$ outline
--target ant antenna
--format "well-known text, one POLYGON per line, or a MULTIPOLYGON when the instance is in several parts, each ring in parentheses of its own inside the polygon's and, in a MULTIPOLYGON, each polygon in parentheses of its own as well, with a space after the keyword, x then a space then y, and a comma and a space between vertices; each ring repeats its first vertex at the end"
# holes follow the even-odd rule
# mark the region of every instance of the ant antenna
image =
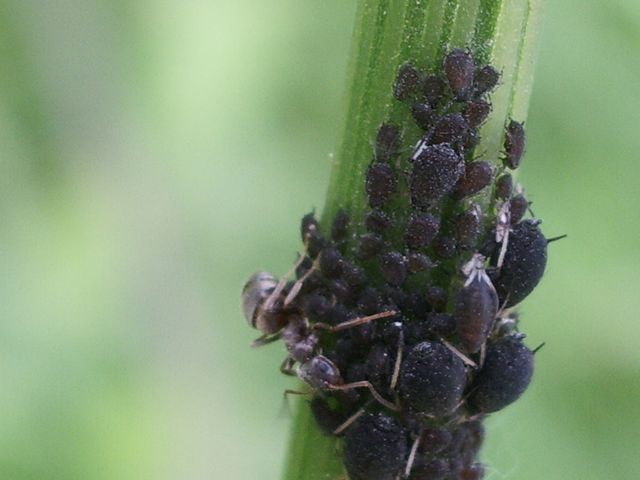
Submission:
POLYGON ((315 323, 313 327, 320 329, 327 330, 333 333, 364 324, 374 320, 390 317, 396 315, 398 312, 394 310, 390 310, 388 311, 382 312, 372 315, 357 318, 340 323, 334 326, 328 324, 323 322, 319 322, 315 323))

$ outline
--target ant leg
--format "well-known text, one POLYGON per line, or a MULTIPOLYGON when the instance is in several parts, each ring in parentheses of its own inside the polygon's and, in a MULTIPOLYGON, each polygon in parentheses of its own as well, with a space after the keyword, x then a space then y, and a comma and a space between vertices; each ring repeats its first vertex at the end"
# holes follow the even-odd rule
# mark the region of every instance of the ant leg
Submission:
POLYGON ((371 315, 357 318, 340 323, 334 326, 322 322, 318 322, 314 324, 314 328, 317 328, 327 330, 331 332, 336 332, 361 325, 377 319, 385 318, 393 316, 399 312, 392 310, 391 310, 371 315))
MULTIPOLYGON (((318 265, 318 261, 316 260, 311 267, 305 272, 303 276, 294 283, 291 289, 287 295, 284 300, 284 307, 288 306, 297 296, 306 280, 316 269, 318 265)), ((300 262, 293 268, 296 268, 302 262, 300 262)), ((306 253, 305 255, 300 257, 302 259, 306 257, 306 253)))
POLYGON ((346 384, 340 385, 328 385, 326 388, 329 390, 348 390, 356 388, 367 388, 375 399, 381 404, 387 408, 393 411, 399 411, 399 407, 395 404, 390 402, 382 397, 374 388, 372 384, 368 381, 362 381, 354 382, 346 384))
POLYGON ((337 436, 341 434, 352 424, 361 416, 365 413, 364 408, 361 408, 352 415, 345 421, 335 429, 332 433, 337 436))
POLYGON ((280 331, 276 334, 267 334, 263 335, 256 339, 251 343, 251 348, 257 348, 271 343, 280 339, 281 337, 280 331))
POLYGON ((272 309, 274 304, 280 296, 286 285, 288 280, 287 280, 295 270, 304 260, 306 253, 304 255, 300 255, 294 264, 285 275, 281 277, 273 291, 266 300, 263 308, 266 312, 272 309))
POLYGON ((404 478, 408 478, 411 472, 413 465, 415 461, 417 450, 422 439, 422 433, 423 435, 422 429, 414 441, 412 446, 410 452, 405 469, 404 474, 404 478))
POLYGON ((281 374, 282 373, 291 376, 297 376, 297 372, 294 370, 295 360, 290 357, 287 357, 282 363, 280 367, 281 374))
POLYGON ((465 355, 452 345, 448 342, 442 338, 440 338, 441 342, 453 353, 461 359, 463 363, 473 368, 477 368, 478 366, 475 362, 465 355))

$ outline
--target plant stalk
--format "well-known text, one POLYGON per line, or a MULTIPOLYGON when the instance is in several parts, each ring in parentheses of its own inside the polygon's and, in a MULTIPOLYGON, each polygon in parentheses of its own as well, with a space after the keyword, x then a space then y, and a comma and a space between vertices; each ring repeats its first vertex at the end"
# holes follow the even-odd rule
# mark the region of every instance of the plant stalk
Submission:
MULTIPOLYGON (((440 65, 445 54, 453 48, 469 48, 478 61, 491 64, 501 72, 500 84, 492 96, 493 111, 480 132, 482 139, 474 154, 496 165, 500 163, 505 124, 512 118, 521 122, 526 119, 532 83, 542 0, 360 0, 357 10, 348 73, 344 122, 322 216, 323 228, 327 231, 336 212, 341 208, 349 212, 356 232, 362 231, 363 218, 368 206, 364 178, 373 155, 373 144, 379 124, 389 121, 401 127, 404 169, 412 147, 421 135, 411 116, 409 106, 394 99, 392 93, 394 81, 400 66, 408 62, 422 70, 432 71, 440 65)), ((306 400, 298 400, 288 455, 283 478, 287 480, 320 480, 346 478, 341 461, 337 439, 325 436, 316 427, 306 400)), ((409 205, 400 203, 392 206, 398 219, 406 217, 409 205)), ((490 203, 491 191, 474 197, 474 202, 486 207, 490 203)))

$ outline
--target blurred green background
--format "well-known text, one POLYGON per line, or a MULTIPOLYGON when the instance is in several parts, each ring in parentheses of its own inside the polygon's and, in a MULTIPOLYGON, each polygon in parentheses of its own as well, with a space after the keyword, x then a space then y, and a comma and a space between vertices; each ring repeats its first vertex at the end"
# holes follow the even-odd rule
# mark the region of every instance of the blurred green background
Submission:
MULTIPOLYGON (((0 480, 62 479, 278 479, 290 422, 281 411, 283 390, 296 384, 277 372, 283 352, 277 344, 257 351, 247 347, 256 334, 247 327, 239 309, 239 292, 247 275, 260 268, 283 274, 299 248, 298 223, 302 214, 322 205, 341 114, 341 100, 355 4, 345 0, 201 1, 197 0, 83 1, 1 0, 0 5, 0 250, 2 319, 0 323, 0 480)), ((570 238, 552 245, 547 278, 520 309, 530 345, 548 342, 537 358, 536 380, 523 400, 491 419, 485 455, 491 479, 635 479, 640 477, 640 330, 637 316, 640 282, 640 134, 640 6, 637 0, 566 0, 547 3, 536 79, 527 127, 530 141, 520 176, 549 237, 566 233, 570 238)))

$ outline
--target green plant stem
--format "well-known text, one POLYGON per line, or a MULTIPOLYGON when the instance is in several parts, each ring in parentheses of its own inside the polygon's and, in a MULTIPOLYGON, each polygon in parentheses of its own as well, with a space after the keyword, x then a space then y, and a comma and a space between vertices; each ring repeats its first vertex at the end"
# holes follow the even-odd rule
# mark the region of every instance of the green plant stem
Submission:
MULTIPOLYGON (((379 125, 386 120, 399 125, 403 131, 402 150, 408 153, 421 134, 411 118, 408 104, 395 101, 392 95, 392 88, 399 66, 408 62, 423 70, 432 70, 441 64, 444 53, 455 47, 470 48, 477 59, 495 66, 501 73, 501 83, 492 96, 493 111, 480 132, 482 140, 475 153, 488 161, 498 164, 504 139, 504 127, 509 118, 525 121, 533 78, 533 68, 541 6, 541 0, 360 0, 356 15, 346 94, 346 110, 338 151, 332 171, 322 222, 325 230, 337 211, 342 208, 350 212, 355 229, 362 229, 362 219, 367 208, 364 174, 372 158, 372 145, 379 125)), ((318 431, 305 400, 298 401, 288 458, 283 478, 287 480, 337 479, 343 472, 336 439, 324 436, 318 431)), ((409 209, 405 200, 391 206, 400 224, 409 209)), ((475 202, 486 208, 490 200, 490 192, 474 197, 475 202)))

